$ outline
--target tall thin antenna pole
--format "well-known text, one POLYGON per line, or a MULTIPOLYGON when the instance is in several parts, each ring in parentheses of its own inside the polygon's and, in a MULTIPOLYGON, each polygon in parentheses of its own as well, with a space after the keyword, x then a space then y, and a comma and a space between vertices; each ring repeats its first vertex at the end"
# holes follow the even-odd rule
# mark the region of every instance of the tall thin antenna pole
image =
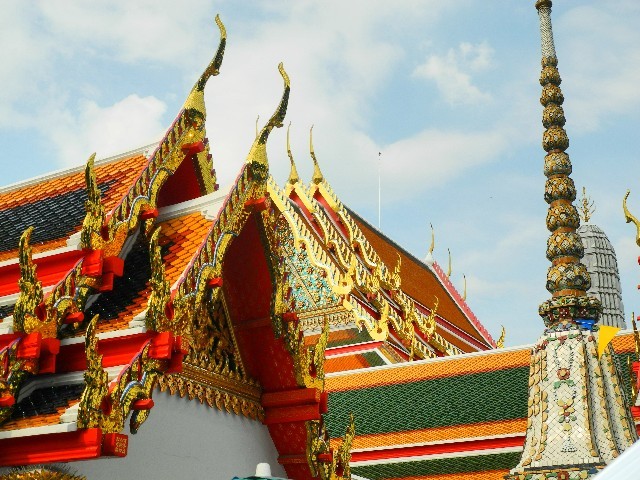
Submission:
POLYGON ((379 155, 378 174, 378 229, 381 230, 381 152, 379 152, 378 157, 379 155))

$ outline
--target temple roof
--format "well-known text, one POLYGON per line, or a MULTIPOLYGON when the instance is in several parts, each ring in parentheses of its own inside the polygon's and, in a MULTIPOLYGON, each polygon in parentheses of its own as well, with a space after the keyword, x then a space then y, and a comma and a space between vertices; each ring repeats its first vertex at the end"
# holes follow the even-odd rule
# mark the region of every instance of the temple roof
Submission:
MULTIPOLYGON (((527 424, 528 377, 532 345, 516 347, 365 369, 332 373, 327 376, 326 387, 329 392, 329 408, 326 420, 331 437, 338 438, 344 428, 344 417, 350 412, 356 412, 356 435, 353 441, 351 467, 354 474, 370 480, 428 478, 499 479, 516 465, 521 455, 527 424)), ((615 337, 612 343, 619 363, 625 366, 628 358, 634 355, 633 333, 626 331, 615 337)), ((629 395, 630 386, 627 382, 626 388, 629 395)), ((635 419, 639 429, 640 418, 635 419)))
MULTIPOLYGON (((35 227, 31 240, 35 257, 42 252, 67 246, 69 238, 80 230, 86 212, 84 204, 86 198, 84 165, 54 173, 15 184, 0 188, 0 223, 4 226, 0 231, 0 262, 17 258, 18 238, 29 225, 35 227)), ((149 147, 144 147, 137 150, 102 160, 96 162, 96 174, 103 204, 106 210, 112 209, 122 198, 147 163, 147 158, 141 153, 149 147)))

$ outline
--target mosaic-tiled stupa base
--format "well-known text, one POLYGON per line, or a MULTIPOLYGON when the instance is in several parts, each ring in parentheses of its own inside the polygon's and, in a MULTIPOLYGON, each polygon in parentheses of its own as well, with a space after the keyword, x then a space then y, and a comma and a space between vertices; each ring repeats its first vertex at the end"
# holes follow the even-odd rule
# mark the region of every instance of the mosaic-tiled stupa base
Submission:
POLYGON ((558 479, 579 479, 590 478, 620 454, 638 438, 626 404, 623 384, 617 372, 610 346, 599 359, 597 354, 598 326, 593 331, 574 327, 564 331, 557 326, 546 331, 533 348, 530 368, 527 435, 520 464, 504 478, 528 480, 553 478, 558 479))

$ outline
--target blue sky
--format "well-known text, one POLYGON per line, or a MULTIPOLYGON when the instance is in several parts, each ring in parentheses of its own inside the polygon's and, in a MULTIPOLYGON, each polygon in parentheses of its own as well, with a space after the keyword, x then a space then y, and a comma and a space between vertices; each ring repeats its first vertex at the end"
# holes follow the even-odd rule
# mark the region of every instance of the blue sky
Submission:
MULTIPOLYGON (((326 177, 346 204, 377 225, 378 152, 382 152, 382 231, 421 258, 430 242, 429 222, 436 228, 436 259, 445 266, 449 247, 453 257, 453 282, 462 290, 462 274, 467 276, 469 305, 497 338, 501 324, 507 327, 507 345, 533 342, 543 329, 536 307, 549 296, 544 287, 547 264, 544 254, 546 241, 541 112, 538 78, 540 67, 538 22, 533 0, 448 0, 241 2, 204 0, 166 1, 25 2, 5 0, 0 25, 0 139, 3 185, 83 162, 95 150, 100 158, 157 140, 178 112, 193 82, 215 52, 218 34, 212 19, 219 11, 228 29, 228 46, 220 76, 207 84, 208 135, 221 185, 233 179, 253 140, 256 115, 266 121, 282 94, 277 62, 283 61, 293 83, 288 118, 292 123, 292 148, 302 177, 311 178, 311 163, 308 153, 308 129, 313 123, 315 150, 326 177)), ((632 226, 625 225, 620 202, 627 188, 631 188, 630 209, 640 216, 640 135, 640 4, 635 0, 588 1, 555 0, 552 16, 558 55, 576 186, 585 185, 598 206, 593 221, 606 231, 618 252, 626 311, 640 310, 640 299, 636 287, 640 274, 632 226)), ((273 176, 283 183, 288 175, 284 128, 273 133, 268 147, 273 176)))

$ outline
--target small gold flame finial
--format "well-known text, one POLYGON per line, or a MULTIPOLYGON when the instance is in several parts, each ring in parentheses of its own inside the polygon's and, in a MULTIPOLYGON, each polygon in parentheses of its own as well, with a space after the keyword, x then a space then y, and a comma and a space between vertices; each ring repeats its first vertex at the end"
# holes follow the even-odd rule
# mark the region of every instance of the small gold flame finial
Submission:
POLYGON ((636 235, 636 244, 640 247, 640 221, 633 215, 631 213, 628 209, 627 204, 627 199, 630 194, 630 190, 627 190, 625 197, 623 199, 623 209, 625 216, 626 223, 633 223, 636 227, 637 230, 636 235))
POLYGON ((593 200, 589 197, 587 197, 586 191, 586 187, 583 186, 582 193, 582 197, 580 200, 580 213, 582 220, 586 223, 588 223, 593 214, 596 210, 595 204, 593 200))
POLYGON ((258 114, 255 123, 255 137, 257 140, 259 133, 258 126, 260 117, 258 114))
POLYGON ((506 335, 506 331, 504 326, 500 326, 502 327, 501 334, 497 342, 496 343, 497 348, 502 349, 500 348, 504 348, 504 344, 506 335))
POLYGON ((433 226, 430 222, 431 236, 431 243, 429 249, 429 254, 431 254, 432 256, 435 246, 435 235, 433 226))
POLYGON ((325 180, 319 166, 315 153, 313 143, 313 130, 314 126, 312 125, 310 129, 310 154, 312 158, 314 165, 314 170, 312 178, 312 182, 316 184, 320 184, 325 180))
POLYGON ((467 295, 467 285, 466 276, 467 275, 463 274, 463 293, 462 298, 465 302, 466 301, 467 295))
POLYGON ((286 143, 287 151, 288 156, 291 164, 291 168, 289 177, 287 182, 292 185, 297 184, 300 180, 295 164, 290 145, 290 131, 291 123, 290 121, 287 131, 286 143))
POLYGON ((448 250, 448 266, 447 277, 450 277, 452 273, 452 266, 451 253, 449 247, 448 250))
POLYGON ((247 164, 258 165, 268 168, 268 162, 266 148, 266 143, 273 128, 279 128, 283 126, 283 122, 286 115, 290 91, 290 79, 284 68, 283 63, 278 64, 278 70, 284 82, 284 90, 279 104, 267 123, 258 134, 252 146, 247 159, 247 164))

